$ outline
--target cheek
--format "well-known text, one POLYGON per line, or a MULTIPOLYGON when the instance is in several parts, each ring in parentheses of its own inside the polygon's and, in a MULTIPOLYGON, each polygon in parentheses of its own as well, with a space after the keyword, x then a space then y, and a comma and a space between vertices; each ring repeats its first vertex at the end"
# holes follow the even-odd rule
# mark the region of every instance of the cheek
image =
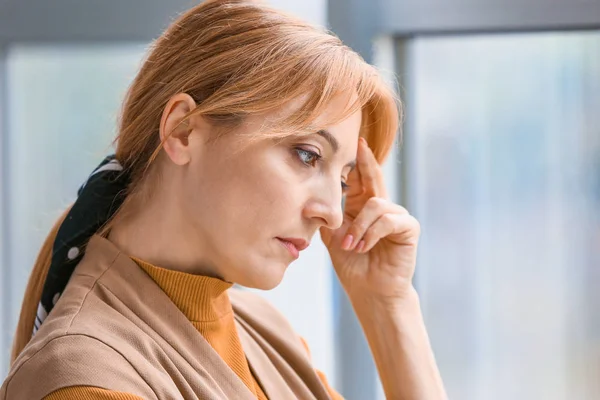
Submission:
MULTIPOLYGON (((255 179, 251 182, 240 183, 240 190, 236 193, 236 197, 241 201, 240 208, 243 208, 245 212, 243 217, 254 226, 259 225, 265 233, 271 234, 275 231, 280 229, 294 220, 297 213, 299 216, 299 198, 297 185, 284 172, 281 168, 267 169, 265 168, 254 175, 255 179)), ((279 235, 285 232, 278 232, 279 235)))
POLYGON ((201 224, 203 229, 214 232, 219 236, 240 243, 254 244, 259 240, 263 241, 267 238, 285 234, 292 234, 300 230, 303 196, 303 177, 284 152, 274 149, 246 154, 226 162, 215 161, 198 168, 203 172, 194 178, 196 184, 187 189, 194 200, 187 206, 192 209, 192 215, 199 215, 197 223, 201 224))
POLYGON ((274 169, 271 173, 254 175, 260 179, 249 184, 240 182, 234 197, 240 202, 235 204, 239 208, 227 217, 235 220, 231 221, 237 234, 245 235, 240 240, 257 249, 265 249, 270 252, 271 240, 278 236, 293 235, 303 231, 302 218, 301 197, 298 191, 298 186, 283 173, 282 169, 274 169))

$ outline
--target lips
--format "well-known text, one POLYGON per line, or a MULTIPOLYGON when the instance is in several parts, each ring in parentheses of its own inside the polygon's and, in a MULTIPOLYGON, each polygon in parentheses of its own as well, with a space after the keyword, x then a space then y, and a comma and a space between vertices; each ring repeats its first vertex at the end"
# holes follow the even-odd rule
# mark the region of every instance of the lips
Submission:
POLYGON ((309 246, 309 242, 303 239, 299 238, 279 238, 278 236, 277 240, 278 239, 283 246, 287 248, 290 253, 295 259, 299 257, 299 252, 305 249, 309 246))
POLYGON ((278 238, 278 239, 292 243, 298 250, 299 251, 301 251, 307 248, 310 244, 309 242, 303 239, 299 238, 278 238))

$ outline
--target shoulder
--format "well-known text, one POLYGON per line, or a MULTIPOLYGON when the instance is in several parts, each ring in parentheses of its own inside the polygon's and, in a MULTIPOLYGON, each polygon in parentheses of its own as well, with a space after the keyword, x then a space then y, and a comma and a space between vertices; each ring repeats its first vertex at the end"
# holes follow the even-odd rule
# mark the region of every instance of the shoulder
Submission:
POLYGON ((152 341, 146 340, 139 327, 117 307, 118 302, 111 298, 111 293, 98 285, 98 276, 75 273, 61 297, 38 331, 15 361, 0 391, 0 399, 24 398, 29 399, 40 399, 57 390, 71 386, 92 386, 135 394, 142 397, 151 399, 156 397, 140 373, 138 364, 133 364, 131 360, 145 359, 137 343, 141 342, 145 345, 152 341), (33 378, 38 384, 30 385, 33 378))
POLYGON ((80 334, 54 335, 36 342, 28 346, 16 360, 0 392, 0 398, 5 399, 19 398, 40 399, 59 389, 72 386, 93 386, 135 394, 144 398, 157 398, 132 365, 118 351, 96 338, 80 334), (34 378, 36 385, 30 384, 34 378))

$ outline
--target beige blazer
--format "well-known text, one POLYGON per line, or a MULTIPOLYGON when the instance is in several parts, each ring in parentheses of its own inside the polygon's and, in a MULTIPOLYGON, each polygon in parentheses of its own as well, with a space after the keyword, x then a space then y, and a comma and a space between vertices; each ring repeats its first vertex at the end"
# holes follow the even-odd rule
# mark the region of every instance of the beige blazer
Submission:
MULTIPOLYGON (((38 332, 17 359, 0 390, 0 400, 37 400, 61 388, 78 385, 92 386, 134 394, 146 399, 231 399, 254 400, 254 396, 160 288, 139 266, 107 240, 95 235, 88 245, 85 256, 76 269, 64 293, 38 332)), ((274 400, 297 399, 330 399, 326 389, 313 368, 301 340, 283 316, 258 295, 230 288, 229 293, 241 342, 252 370, 268 397, 274 400)))

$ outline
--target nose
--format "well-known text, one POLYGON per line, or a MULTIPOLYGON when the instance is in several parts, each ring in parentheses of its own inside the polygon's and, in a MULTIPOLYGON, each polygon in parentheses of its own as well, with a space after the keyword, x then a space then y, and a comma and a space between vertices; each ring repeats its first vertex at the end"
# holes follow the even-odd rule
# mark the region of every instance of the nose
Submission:
POLYGON ((330 183, 314 189, 314 195, 309 198, 304 208, 304 216, 309 219, 317 222, 319 227, 323 226, 329 229, 338 229, 343 223, 342 192, 341 187, 337 187, 330 183))

